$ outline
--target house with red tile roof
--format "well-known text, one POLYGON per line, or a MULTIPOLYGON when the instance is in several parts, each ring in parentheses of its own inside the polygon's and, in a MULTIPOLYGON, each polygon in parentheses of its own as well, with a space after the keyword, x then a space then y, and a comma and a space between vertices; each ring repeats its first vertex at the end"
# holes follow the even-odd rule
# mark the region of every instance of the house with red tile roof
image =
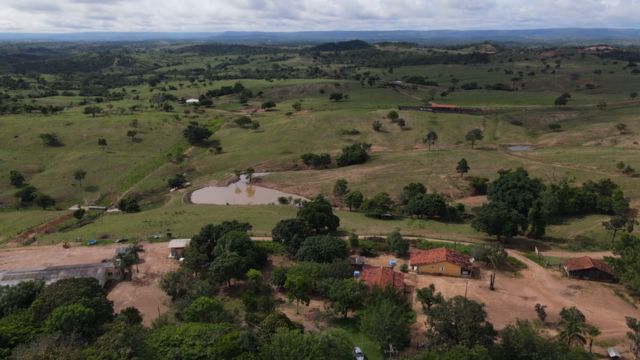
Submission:
POLYGON ((477 271, 477 266, 474 265, 470 256, 463 254, 447 248, 437 248, 428 250, 419 250, 411 252, 409 262, 410 269, 418 273, 425 274, 456 276, 473 276, 477 271))
POLYGON ((364 282, 369 288, 376 286, 383 288, 390 286, 399 291, 405 291, 404 276, 403 272, 396 272, 392 267, 381 267, 366 266, 361 270, 360 280, 364 282))
POLYGON ((617 280, 612 268, 605 262, 603 260, 593 259, 585 255, 584 257, 572 258, 566 260, 563 267, 566 274, 570 277, 587 280, 592 280, 612 282, 616 282, 617 280))

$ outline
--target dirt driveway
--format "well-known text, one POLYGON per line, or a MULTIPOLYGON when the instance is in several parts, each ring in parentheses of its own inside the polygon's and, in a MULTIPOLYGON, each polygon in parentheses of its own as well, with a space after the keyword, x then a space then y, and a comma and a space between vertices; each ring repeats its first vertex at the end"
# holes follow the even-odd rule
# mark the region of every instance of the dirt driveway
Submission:
MULTIPOLYGON (((178 267, 178 263, 167 258, 168 254, 167 243, 143 243, 144 252, 140 253, 141 262, 138 266, 139 272, 134 272, 132 281, 119 282, 109 291, 108 298, 114 302, 114 310, 118 313, 121 309, 131 306, 135 307, 143 314, 143 323, 148 326, 160 314, 166 311, 170 303, 170 299, 159 287, 159 280, 163 274, 178 267)), ((4 248, 0 250, 0 270, 8 269, 31 268, 45 266, 95 263, 103 260, 112 258, 115 252, 115 248, 123 245, 112 245, 88 247, 84 246, 75 246, 65 250, 61 245, 33 246, 14 248, 4 248)))
MULTIPOLYGON (((568 279, 556 271, 545 269, 514 251, 510 251, 510 255, 515 257, 527 265, 528 269, 522 270, 518 276, 507 273, 497 272, 495 292, 488 289, 488 281, 489 271, 483 271, 480 279, 468 279, 441 276, 421 275, 409 272, 405 277, 406 283, 417 288, 425 287, 432 283, 446 298, 465 294, 465 286, 469 298, 485 304, 489 322, 499 329, 512 322, 517 318, 535 320, 536 316, 534 309, 536 303, 547 305, 548 322, 556 322, 559 318, 558 314, 562 307, 576 306, 585 314, 587 321, 599 327, 602 332, 600 340, 611 339, 625 341, 627 328, 625 321, 626 316, 640 317, 640 311, 614 293, 614 288, 623 291, 621 286, 603 283, 568 279)), ((367 259, 367 264, 385 266, 390 256, 381 256, 374 259, 367 259)), ((419 315, 417 325, 422 327, 425 319, 419 304, 414 301, 414 308, 419 315)), ((399 267, 405 260, 398 260, 399 267)), ((416 336, 424 332, 418 331, 416 336)))

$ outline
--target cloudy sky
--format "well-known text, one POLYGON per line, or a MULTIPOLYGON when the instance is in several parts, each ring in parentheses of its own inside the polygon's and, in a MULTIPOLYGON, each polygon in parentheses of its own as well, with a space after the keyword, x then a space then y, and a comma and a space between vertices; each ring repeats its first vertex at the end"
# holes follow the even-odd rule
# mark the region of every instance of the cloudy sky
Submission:
POLYGON ((64 32, 109 31, 214 31, 237 30, 241 31, 376 30, 491 29, 519 29, 565 27, 595 27, 640 28, 640 0, 288 0, 39 0, 0 0, 0 32, 64 32))

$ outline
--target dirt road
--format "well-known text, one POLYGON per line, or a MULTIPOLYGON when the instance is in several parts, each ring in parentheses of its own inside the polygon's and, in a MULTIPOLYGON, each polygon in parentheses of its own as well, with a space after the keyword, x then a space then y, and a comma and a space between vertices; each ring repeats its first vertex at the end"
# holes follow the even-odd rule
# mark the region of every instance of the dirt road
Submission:
MULTIPOLYGON (((161 313, 167 310, 171 300, 159 287, 159 280, 163 274, 176 268, 178 263, 167 258, 168 254, 167 243, 143 243, 144 252, 140 253, 141 262, 138 266, 139 272, 134 272, 132 281, 119 282, 109 291, 108 298, 114 302, 114 310, 118 313, 121 309, 131 306, 135 307, 142 313, 144 325, 149 325, 161 313)), ((89 247, 85 246, 75 246, 65 250, 61 245, 39 246, 33 246, 14 248, 7 248, 0 250, 0 270, 8 269, 31 268, 45 266, 94 263, 114 257, 115 248, 122 245, 113 245, 89 247)))

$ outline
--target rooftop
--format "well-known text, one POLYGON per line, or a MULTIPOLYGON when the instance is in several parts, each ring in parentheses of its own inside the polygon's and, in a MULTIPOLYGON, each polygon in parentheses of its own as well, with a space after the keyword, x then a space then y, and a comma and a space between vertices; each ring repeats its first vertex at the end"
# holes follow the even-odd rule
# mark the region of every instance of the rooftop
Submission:
POLYGON ((409 261, 412 266, 417 265, 433 264, 434 263, 447 262, 458 265, 463 268, 469 268, 473 267, 470 256, 445 248, 435 248, 437 249, 425 250, 420 250, 411 252, 409 261))
POLYGON ((392 286, 396 289, 400 290, 405 287, 404 280, 404 274, 396 271, 389 267, 365 267, 361 273, 361 279, 367 286, 372 287, 375 285, 381 288, 384 288, 388 286, 392 286))
POLYGON ((107 279, 107 270, 114 267, 113 262, 101 262, 101 263, 69 265, 43 267, 0 271, 0 286, 10 286, 15 285, 21 282, 39 280, 44 281, 47 285, 63 279, 74 278, 92 277, 97 279, 99 283, 103 286, 107 279))
POLYGON ((614 275, 613 271, 608 264, 601 260, 593 259, 587 256, 582 257, 567 259, 564 264, 566 271, 573 271, 586 270, 594 268, 611 275, 614 275))
POLYGON ((171 239, 168 244, 168 248, 186 248, 189 244, 191 240, 192 239, 171 239))

